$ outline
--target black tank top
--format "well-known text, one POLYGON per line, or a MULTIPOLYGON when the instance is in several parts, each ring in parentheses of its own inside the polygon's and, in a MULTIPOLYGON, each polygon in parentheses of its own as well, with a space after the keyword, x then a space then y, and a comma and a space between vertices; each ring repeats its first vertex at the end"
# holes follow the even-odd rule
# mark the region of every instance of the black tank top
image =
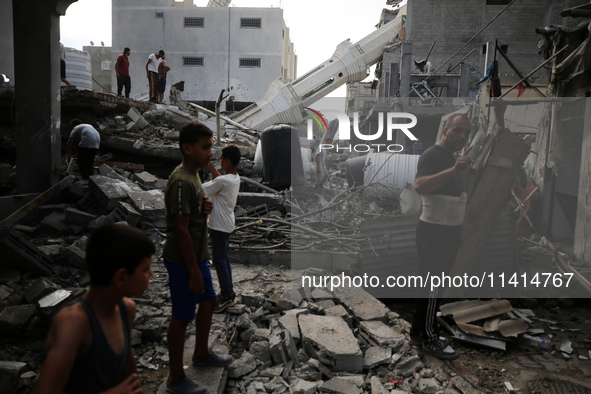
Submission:
POLYGON ((92 341, 87 351, 75 360, 69 379, 64 391, 70 394, 83 393, 97 393, 116 386, 125 380, 128 374, 130 347, 130 331, 129 312, 123 299, 118 303, 124 332, 124 347, 121 353, 116 353, 112 348, 106 337, 89 301, 81 297, 77 302, 81 302, 90 320, 92 332, 92 341))

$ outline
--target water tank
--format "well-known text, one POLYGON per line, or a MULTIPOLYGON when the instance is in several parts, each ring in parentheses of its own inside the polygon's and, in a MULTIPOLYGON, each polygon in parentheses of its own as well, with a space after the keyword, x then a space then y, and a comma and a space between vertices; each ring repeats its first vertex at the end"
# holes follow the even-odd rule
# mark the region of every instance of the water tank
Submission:
POLYGON ((418 162, 420 155, 412 155, 384 152, 378 153, 370 153, 365 156, 364 178, 363 182, 364 186, 374 184, 373 186, 366 189, 365 195, 378 198, 399 198, 400 194, 405 188, 407 183, 414 184, 418 162))
POLYGON ((305 180, 301 153, 299 133, 297 129, 288 125, 275 125, 267 128, 262 132, 260 137, 262 153, 264 178, 270 187, 275 188, 284 188, 293 185, 303 185, 305 180))
MULTIPOLYGON (((92 90, 92 82, 91 59, 90 54, 85 51, 81 51, 74 48, 66 48, 66 79, 79 90, 92 90)), ((62 81, 61 86, 66 86, 62 81)))

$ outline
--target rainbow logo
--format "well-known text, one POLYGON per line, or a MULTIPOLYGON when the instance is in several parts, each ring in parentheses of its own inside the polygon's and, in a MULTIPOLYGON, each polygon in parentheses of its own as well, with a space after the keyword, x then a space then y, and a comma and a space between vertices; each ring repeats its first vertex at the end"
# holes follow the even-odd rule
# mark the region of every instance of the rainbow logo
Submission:
MULTIPOLYGON (((313 109, 309 108, 303 108, 308 112, 308 116, 309 116, 316 121, 316 122, 322 131, 322 123, 324 126, 326 131, 328 131, 328 127, 326 122, 323 116, 317 111, 313 109)), ((310 135, 310 131, 309 129, 309 133, 310 135)))

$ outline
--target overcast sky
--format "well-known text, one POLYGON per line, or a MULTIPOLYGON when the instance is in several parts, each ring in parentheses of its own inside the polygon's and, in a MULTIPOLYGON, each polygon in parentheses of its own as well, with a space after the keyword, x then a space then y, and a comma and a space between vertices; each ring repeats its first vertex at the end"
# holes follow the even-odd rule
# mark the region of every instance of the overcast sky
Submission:
MULTIPOLYGON (((289 29, 291 40, 294 44, 298 62, 298 76, 302 75, 330 57, 338 44, 348 38, 355 42, 372 32, 379 20, 383 8, 393 9, 386 4, 386 0, 233 0, 232 5, 239 7, 281 7, 284 11, 284 18, 289 29)), ((95 45, 101 45, 102 40, 107 47, 112 45, 111 26, 111 0, 78 0, 69 7, 60 22, 61 41, 65 46, 80 49, 93 41, 95 45)), ((195 0, 196 6, 207 6, 208 0, 195 0)))

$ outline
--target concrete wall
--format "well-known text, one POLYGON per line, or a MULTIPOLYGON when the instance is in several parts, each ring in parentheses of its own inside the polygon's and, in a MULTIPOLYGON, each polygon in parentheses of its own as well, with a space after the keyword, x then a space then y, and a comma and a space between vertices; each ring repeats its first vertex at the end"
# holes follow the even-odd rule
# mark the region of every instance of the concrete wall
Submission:
MULTIPOLYGON (((124 47, 130 47, 130 73, 132 81, 132 96, 148 90, 145 66, 149 54, 162 49, 166 52, 166 60, 171 69, 167 81, 167 92, 171 85, 184 81, 183 99, 193 101, 215 101, 221 89, 225 89, 236 102, 254 102, 262 97, 273 79, 291 75, 291 56, 284 54, 283 46, 289 43, 289 30, 284 28, 283 11, 277 8, 220 8, 172 6, 171 0, 122 0, 113 5, 113 48, 111 57, 113 64, 124 47), (261 28, 240 28, 241 18, 261 18, 261 28), (185 17, 204 17, 204 27, 184 27, 185 17), (250 68, 239 67, 240 58, 260 58, 260 67, 250 68), (185 57, 203 57, 203 66, 183 65, 185 57)), ((116 86, 115 74, 112 73, 112 85, 116 86)), ((168 96, 165 92, 165 102, 168 96)))
POLYGON ((0 38, 1 36, 0 47, 4 56, 0 56, 0 73, 5 74, 10 80, 9 84, 13 86, 15 82, 14 69, 14 53, 13 30, 13 24, 12 1, 5 1, 2 8, 2 12, 0 12, 0 38))
MULTIPOLYGON (((486 5, 486 0, 410 0, 407 7, 408 13, 406 34, 406 39, 413 44, 413 60, 421 60, 425 58, 433 42, 437 41, 429 59, 436 69, 500 12, 507 6, 495 5, 486 5)), ((507 10, 439 71, 445 72, 449 63, 454 65, 474 48, 477 50, 467 60, 481 76, 488 65, 483 52, 483 45, 498 40, 499 45, 508 45, 507 55, 525 76, 543 61, 539 54, 537 45, 540 37, 534 30, 551 24, 574 25, 578 22, 572 18, 561 18, 560 13, 563 9, 586 3, 585 0, 521 0, 511 5, 507 10)), ((503 59, 498 55, 500 74, 515 74, 503 59)), ((546 75, 547 71, 541 68, 533 77, 546 75)), ((413 72, 419 72, 415 68, 413 64, 413 72)))
POLYGON ((114 85, 112 85, 112 78, 115 73, 115 62, 111 60, 112 52, 112 47, 96 46, 84 46, 82 49, 90 54, 93 81, 92 82, 92 92, 109 93, 109 91, 116 92, 117 87, 116 80, 114 85))

